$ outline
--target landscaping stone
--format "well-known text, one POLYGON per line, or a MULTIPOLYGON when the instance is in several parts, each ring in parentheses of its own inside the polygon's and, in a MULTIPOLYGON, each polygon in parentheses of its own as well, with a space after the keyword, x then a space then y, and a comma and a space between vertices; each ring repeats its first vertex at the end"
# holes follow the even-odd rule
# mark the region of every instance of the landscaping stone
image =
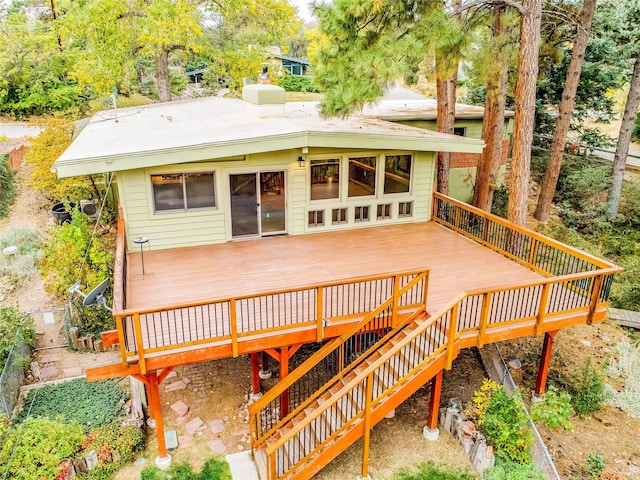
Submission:
POLYGON ((208 426, 211 432, 215 434, 224 432, 225 428, 224 423, 222 419, 215 419, 208 422, 208 426))
POLYGON ((171 451, 176 449, 178 446, 178 441, 177 434, 175 430, 166 430, 164 431, 165 435, 165 440, 166 448, 171 451))
POLYGON ((89 472, 86 462, 84 458, 77 458, 73 463, 74 468, 77 474, 84 474, 89 472))
POLYGON ((30 368, 32 375, 33 373, 34 378, 39 379, 41 375, 41 371, 39 363, 36 361, 30 363, 30 368))
POLYGON ((165 378, 165 380, 167 380, 171 378, 177 378, 177 374, 175 370, 173 371, 171 371, 165 378))
POLYGON ((134 463, 134 465, 139 467, 143 466, 147 463, 147 459, 145 457, 141 457, 137 459, 136 459, 134 463))
POLYGON ((191 381, 188 377, 183 377, 181 380, 181 381, 186 384, 184 385, 188 385, 192 382, 191 381))
POLYGON ((188 435, 183 435, 185 436, 178 436, 178 445, 186 448, 190 447, 194 445, 194 438, 188 435))
POLYGON ((176 421, 177 425, 181 425, 185 424, 190 420, 192 416, 192 412, 190 411, 188 411, 185 415, 178 417, 176 421))
POLYGON ((57 354, 53 353, 48 353, 50 354, 43 354, 40 360, 40 363, 45 364, 53 363, 59 361, 59 358, 57 354))
POLYGON ((182 390, 186 389, 186 385, 183 381, 179 380, 177 381, 166 385, 165 388, 166 391, 175 391, 182 390))
POLYGON ((77 327, 73 327, 71 328, 70 328, 68 333, 70 342, 73 347, 78 348, 78 341, 79 331, 77 327))
POLYGON ((189 411, 189 407, 183 401, 179 400, 170 406, 170 407, 178 416, 182 416, 186 415, 189 411))
POLYGON ((90 334, 86 336, 85 347, 88 350, 93 351, 94 349, 94 341, 95 335, 91 334, 90 334))
POLYGON ((44 381, 50 380, 54 378, 58 375, 58 369, 54 366, 48 366, 41 370, 41 372, 40 379, 44 381))
POLYGON ((207 444, 213 454, 221 454, 226 452, 226 447, 223 441, 219 439, 208 441, 207 444))
POLYGON ((78 366, 79 367, 74 367, 63 369, 64 375, 66 377, 77 377, 82 375, 82 368, 78 366))
POLYGON ((91 450, 85 455, 85 459, 87 467, 89 470, 93 470, 98 464, 98 458, 97 454, 95 450, 91 450))
POLYGON ((102 340, 96 339, 93 344, 95 353, 96 352, 103 352, 104 350, 104 348, 102 344, 102 340))
POLYGON ((196 417, 185 424, 185 428, 187 432, 191 435, 193 435, 197 432, 202 430, 206 428, 206 427, 200 417, 196 417))

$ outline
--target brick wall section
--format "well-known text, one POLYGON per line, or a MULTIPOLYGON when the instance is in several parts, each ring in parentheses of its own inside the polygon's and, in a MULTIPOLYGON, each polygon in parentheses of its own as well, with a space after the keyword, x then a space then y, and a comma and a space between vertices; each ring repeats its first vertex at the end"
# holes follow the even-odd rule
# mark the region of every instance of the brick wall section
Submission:
MULTIPOLYGON (((481 155, 482 154, 476 153, 457 153, 451 153, 450 168, 457 168, 476 167, 481 155)), ((509 151, 509 140, 503 140, 503 145, 500 165, 504 165, 507 163, 509 151)))
POLYGON ((11 169, 16 170, 20 166, 25 156, 27 151, 27 147, 23 138, 17 139, 11 139, 6 142, 0 142, 0 155, 8 154, 8 163, 11 169))

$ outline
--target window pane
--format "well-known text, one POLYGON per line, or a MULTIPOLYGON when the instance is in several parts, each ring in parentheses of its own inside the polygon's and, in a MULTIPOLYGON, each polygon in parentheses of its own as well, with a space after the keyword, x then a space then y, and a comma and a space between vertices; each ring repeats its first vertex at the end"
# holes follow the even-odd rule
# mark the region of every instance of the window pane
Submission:
POLYGON ((339 159, 324 159, 320 160, 311 160, 311 181, 310 196, 311 200, 332 199, 339 198, 339 180, 340 170, 339 159))
POLYGON ((194 173, 185 175, 185 181, 187 201, 187 208, 192 208, 215 207, 215 202, 214 181, 212 173, 194 173))
POLYGON ((411 155, 392 155, 385 158, 385 168, 384 191, 385 194, 397 193, 405 193, 409 192, 412 157, 411 155))
POLYGON ((154 197, 154 207, 156 211, 171 210, 179 209, 181 210, 185 208, 183 196, 182 174, 173 174, 169 175, 151 175, 154 197))
POLYGON ((376 173, 376 165, 377 157, 363 157, 359 158, 349 158, 349 173, 348 196, 353 197, 375 195, 376 173))

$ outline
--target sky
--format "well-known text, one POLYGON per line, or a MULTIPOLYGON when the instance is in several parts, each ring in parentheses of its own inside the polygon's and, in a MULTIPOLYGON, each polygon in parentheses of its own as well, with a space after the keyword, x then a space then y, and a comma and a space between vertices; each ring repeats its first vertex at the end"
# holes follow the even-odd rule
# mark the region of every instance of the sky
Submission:
POLYGON ((306 23, 310 22, 313 19, 310 6, 313 0, 288 0, 289 3, 294 6, 297 7, 299 15, 306 23))

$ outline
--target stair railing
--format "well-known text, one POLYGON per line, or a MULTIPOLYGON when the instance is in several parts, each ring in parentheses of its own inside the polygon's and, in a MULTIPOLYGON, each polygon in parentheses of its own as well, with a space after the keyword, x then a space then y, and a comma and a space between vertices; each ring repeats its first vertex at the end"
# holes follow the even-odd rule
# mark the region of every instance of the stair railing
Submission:
POLYGON ((350 371, 349 365, 354 365, 370 354, 377 346, 380 338, 385 338, 391 330, 396 331, 402 328, 426 308, 426 304, 429 270, 415 272, 415 277, 402 286, 398 285, 400 280, 406 273, 397 275, 393 295, 372 312, 342 335, 327 343, 249 407, 252 444, 254 448, 259 448, 267 437, 268 439, 279 425, 294 417, 316 397, 318 392, 326 389, 328 381, 333 385, 350 371), (398 319, 394 329, 388 317, 397 309, 398 299, 413 289, 420 289, 423 293, 423 298, 419 309, 411 314, 398 319), (293 392, 288 397, 293 405, 282 403, 282 394, 300 384, 301 379, 313 383, 313 376, 326 376, 325 380, 312 391, 293 392))

